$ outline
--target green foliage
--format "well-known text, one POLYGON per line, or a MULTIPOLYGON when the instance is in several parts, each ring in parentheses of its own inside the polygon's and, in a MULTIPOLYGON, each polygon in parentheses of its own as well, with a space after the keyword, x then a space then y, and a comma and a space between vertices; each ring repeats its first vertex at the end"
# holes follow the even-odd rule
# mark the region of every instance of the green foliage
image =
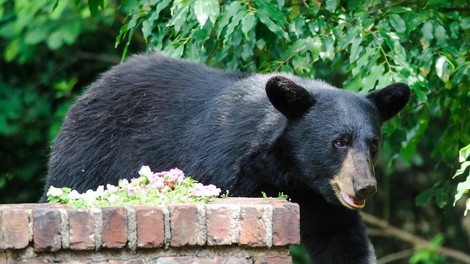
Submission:
POLYGON ((447 262, 446 258, 438 254, 437 251, 438 248, 441 247, 444 241, 444 236, 441 234, 437 234, 433 239, 430 246, 428 247, 420 248, 416 250, 416 251, 411 257, 409 261, 410 264, 417 264, 438 263, 445 263, 447 262))
POLYGON ((293 263, 300 264, 304 264, 311 263, 310 259, 304 246, 298 245, 291 245, 290 248, 290 252, 292 256, 293 262, 293 263))
MULTIPOLYGON (((0 0, 0 154, 0 202, 35 202, 42 190, 42 180, 45 175, 49 145, 57 133, 68 106, 75 97, 79 87, 96 77, 94 71, 103 69, 110 64, 97 61, 84 63, 83 59, 93 52, 94 40, 86 35, 92 32, 98 32, 100 23, 109 26, 114 19, 108 15, 113 14, 113 5, 108 5, 108 9, 102 9, 100 14, 92 19, 87 5, 77 2, 76 6, 70 1, 48 1, 44 0, 32 1, 23 0, 13 1, 0 0), (88 49, 81 46, 88 45, 88 49)), ((99 43, 102 49, 104 44, 99 43)))
MULTIPOLYGON (((453 177, 453 178, 457 177, 461 175, 465 175, 465 173, 470 165, 470 144, 460 150, 459 153, 459 162, 461 162, 460 168, 457 170, 453 177)), ((465 180, 460 182, 457 186, 457 193, 455 194, 454 203, 454 207, 457 202, 457 201, 461 199, 464 194, 468 194, 470 191, 470 170, 469 170, 465 180)), ((464 214, 465 215, 467 215, 467 213, 470 209, 470 198, 467 198, 466 203, 465 201, 466 207, 464 214)))

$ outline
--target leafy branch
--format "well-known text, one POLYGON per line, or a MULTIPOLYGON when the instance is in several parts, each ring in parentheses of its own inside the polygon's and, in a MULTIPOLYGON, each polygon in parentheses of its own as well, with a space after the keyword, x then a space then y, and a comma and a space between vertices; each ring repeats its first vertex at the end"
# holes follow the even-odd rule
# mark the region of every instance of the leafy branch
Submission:
MULTIPOLYGON (((380 228, 380 234, 383 235, 395 237, 403 241, 407 242, 411 244, 416 248, 433 248, 434 246, 432 242, 428 240, 424 239, 402 229, 393 226, 388 222, 384 220, 367 213, 361 212, 361 216, 366 223, 380 228)), ((461 261, 465 263, 470 263, 470 255, 460 251, 450 248, 440 246, 442 247, 435 248, 436 252, 454 259, 461 261)), ((406 253, 402 253, 400 254, 403 258, 408 257, 410 252, 406 250, 406 253)))

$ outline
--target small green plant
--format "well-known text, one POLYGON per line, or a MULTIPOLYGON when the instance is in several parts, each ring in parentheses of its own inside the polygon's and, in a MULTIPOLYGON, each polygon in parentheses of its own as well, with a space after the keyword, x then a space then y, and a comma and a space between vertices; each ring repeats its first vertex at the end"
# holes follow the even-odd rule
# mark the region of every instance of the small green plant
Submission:
POLYGON ((221 190, 214 185, 204 185, 184 175, 183 171, 176 168, 166 171, 154 173, 148 166, 143 166, 139 172, 140 177, 131 179, 130 183, 127 179, 120 180, 117 187, 108 183, 106 186, 101 185, 94 191, 89 189, 84 193, 80 193, 68 187, 58 188, 51 186, 47 193, 47 198, 49 203, 58 203, 67 204, 77 208, 95 207, 104 206, 123 206, 140 205, 144 204, 148 205, 165 206, 169 204, 179 204, 183 203, 196 204, 204 204, 214 199, 219 196, 221 190))
MULTIPOLYGON (((456 172, 453 177, 454 178, 455 178, 460 175, 464 175, 470 165, 470 144, 465 147, 459 150, 459 157, 460 167, 456 172)), ((457 192, 455 195, 454 201, 454 205, 455 207, 457 201, 461 199, 463 195, 469 193, 470 189, 470 171, 468 171, 467 174, 465 181, 460 182, 457 186, 457 192)), ((470 198, 467 198, 466 203, 466 208, 464 213, 465 217, 470 209, 470 198)))
MULTIPOLYGON (((291 201, 290 200, 290 199, 287 194, 282 193, 284 192, 279 192, 277 197, 275 197, 279 200, 291 201)), ((265 192, 261 192, 262 194, 262 198, 266 199, 271 198, 273 197, 268 197, 268 196, 265 192)))

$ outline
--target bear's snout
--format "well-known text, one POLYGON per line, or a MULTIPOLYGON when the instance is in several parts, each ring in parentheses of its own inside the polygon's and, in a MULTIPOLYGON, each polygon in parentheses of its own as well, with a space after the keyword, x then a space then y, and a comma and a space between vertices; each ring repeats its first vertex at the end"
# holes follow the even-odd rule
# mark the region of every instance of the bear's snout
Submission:
POLYGON ((354 184, 355 192, 357 197, 361 199, 366 199, 370 197, 377 192, 377 183, 375 179, 366 179, 364 180, 356 181, 354 184))

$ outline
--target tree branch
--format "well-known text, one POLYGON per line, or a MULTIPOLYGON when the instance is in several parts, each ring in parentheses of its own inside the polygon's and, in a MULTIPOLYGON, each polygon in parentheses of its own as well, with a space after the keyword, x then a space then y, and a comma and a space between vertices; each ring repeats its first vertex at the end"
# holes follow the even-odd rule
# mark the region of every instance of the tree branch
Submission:
POLYGON ((81 59, 83 59, 99 61, 111 64, 118 64, 121 62, 121 58, 117 56, 111 55, 102 54, 85 52, 83 51, 79 51, 78 53, 78 57, 81 59))
MULTIPOLYGON (((384 233, 410 243, 417 247, 425 248, 427 247, 431 247, 432 245, 430 241, 424 239, 414 235, 406 231, 400 229, 391 225, 386 221, 369 214, 361 212, 361 216, 365 222, 371 225, 381 228, 384 233)), ((443 255, 454 259, 459 260, 465 263, 470 263, 470 255, 469 255, 457 250, 445 247, 440 247, 435 250, 439 253, 443 255)))
POLYGON ((393 253, 380 258, 380 259, 377 260, 377 264, 384 264, 396 261, 402 259, 408 258, 413 255, 413 253, 416 251, 413 249, 408 249, 406 250, 405 250, 393 253))

